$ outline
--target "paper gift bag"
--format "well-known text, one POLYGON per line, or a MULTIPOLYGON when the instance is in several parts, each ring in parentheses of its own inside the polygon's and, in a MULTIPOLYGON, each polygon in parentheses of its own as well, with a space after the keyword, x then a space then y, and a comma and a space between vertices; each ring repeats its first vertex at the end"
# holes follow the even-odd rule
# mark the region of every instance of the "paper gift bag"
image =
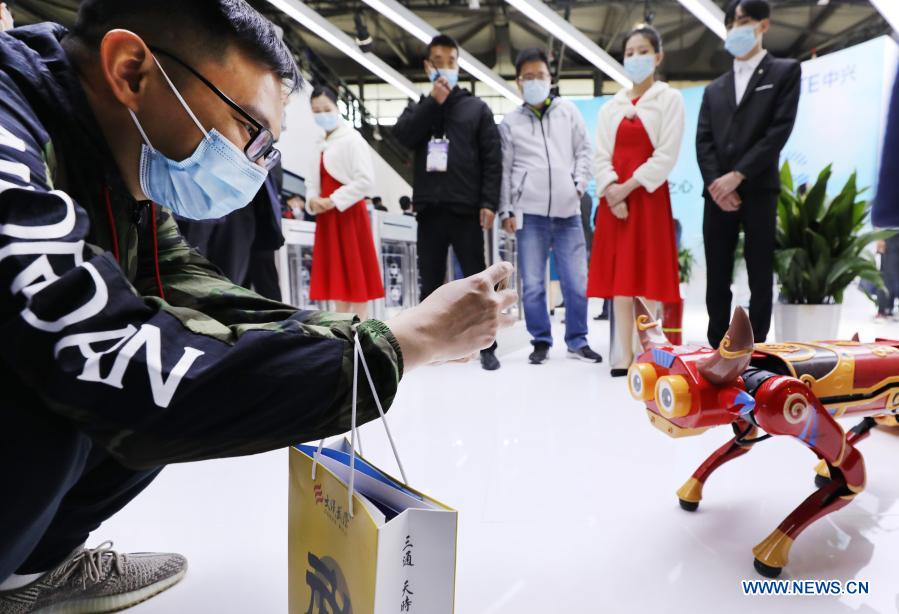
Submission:
POLYGON ((414 490, 383 472, 353 451, 357 435, 353 428, 351 444, 343 442, 334 447, 295 446, 289 450, 289 476, 288 579, 289 613, 294 614, 450 614, 454 608, 457 512, 414 490))

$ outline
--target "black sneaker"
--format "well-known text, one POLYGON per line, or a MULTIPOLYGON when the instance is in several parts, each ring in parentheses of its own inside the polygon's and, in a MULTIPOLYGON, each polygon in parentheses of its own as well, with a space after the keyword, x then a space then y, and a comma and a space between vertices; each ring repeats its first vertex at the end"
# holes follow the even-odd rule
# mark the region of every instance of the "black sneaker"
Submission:
POLYGON ((627 375, 628 373, 628 369, 618 368, 615 368, 611 369, 611 377, 615 378, 616 377, 622 377, 627 375))
POLYGON ((550 345, 545 343, 535 343, 533 352, 529 356, 529 362, 532 364, 543 364, 548 358, 548 352, 550 348, 550 345))
POLYGON ((587 362, 596 363, 601 363, 603 359, 601 355, 595 352, 588 346, 585 346, 577 350, 573 350, 569 349, 567 354, 569 358, 575 359, 587 362))
POLYGON ((480 356, 481 363, 483 370, 492 371, 498 370, 501 366, 493 350, 481 351, 480 356))

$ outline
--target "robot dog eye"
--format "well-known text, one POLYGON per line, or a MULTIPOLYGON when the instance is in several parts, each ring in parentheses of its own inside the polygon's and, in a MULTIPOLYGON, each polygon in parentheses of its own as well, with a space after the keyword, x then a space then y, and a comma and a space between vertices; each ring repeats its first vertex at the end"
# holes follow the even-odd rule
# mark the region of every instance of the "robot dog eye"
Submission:
POLYGON ((650 363, 633 363, 629 369, 628 374, 628 385, 630 393, 635 400, 642 401, 650 401, 654 398, 657 376, 655 368, 650 363))
POLYGON ((655 401, 662 414, 669 418, 683 417, 689 414, 693 405, 692 393, 688 381, 682 375, 672 375, 659 378, 655 387, 655 401))

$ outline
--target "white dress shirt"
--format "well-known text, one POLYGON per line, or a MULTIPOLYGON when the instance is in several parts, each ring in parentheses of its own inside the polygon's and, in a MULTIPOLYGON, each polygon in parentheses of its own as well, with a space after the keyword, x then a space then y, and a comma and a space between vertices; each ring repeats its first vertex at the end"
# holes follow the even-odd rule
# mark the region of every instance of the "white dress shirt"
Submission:
POLYGON ((733 67, 735 80, 735 89, 736 101, 738 106, 744 96, 753 73, 757 68, 767 53, 763 48, 760 52, 747 60, 743 61, 735 59, 733 67))

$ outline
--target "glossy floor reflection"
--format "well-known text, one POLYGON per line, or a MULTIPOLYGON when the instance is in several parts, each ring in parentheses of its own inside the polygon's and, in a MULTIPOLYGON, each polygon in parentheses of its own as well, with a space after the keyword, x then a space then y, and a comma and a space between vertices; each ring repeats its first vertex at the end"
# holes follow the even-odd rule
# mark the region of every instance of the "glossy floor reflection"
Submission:
MULTIPOLYGON (((425 368, 406 378, 389 419, 412 485, 460 510, 456 611, 461 614, 708 612, 718 608, 731 612, 896 612, 899 607, 899 482, 896 478, 899 433, 877 432, 860 445, 868 467, 868 489, 846 508, 813 525, 796 542, 785 578, 869 581, 869 595, 833 597, 743 597, 740 579, 756 579, 750 548, 764 537, 813 489, 814 456, 801 444, 783 438, 766 441, 744 457, 722 468, 708 483, 700 510, 693 515, 679 510, 674 492, 707 455, 730 436, 724 429, 686 440, 670 440, 650 426, 641 407, 629 398, 624 380, 609 378, 607 366, 568 361, 557 344, 547 365, 526 365, 526 348, 503 356, 503 369, 489 374, 472 365, 425 368)), ((139 612, 265 613, 286 611, 286 529, 287 455, 283 451, 254 457, 168 467, 146 493, 94 535, 91 543, 112 539, 124 550, 172 549, 186 554, 192 569, 179 586, 135 609, 139 612)), ((382 429, 376 423, 362 429, 366 456, 389 472, 397 473, 382 429)), ((853 302, 844 325, 860 327, 863 339, 899 333, 899 323, 876 327, 869 318, 870 304, 853 302)), ((591 343, 607 355, 608 323, 591 322, 591 343)), ((702 338, 701 313, 688 313, 688 337, 702 338)))

